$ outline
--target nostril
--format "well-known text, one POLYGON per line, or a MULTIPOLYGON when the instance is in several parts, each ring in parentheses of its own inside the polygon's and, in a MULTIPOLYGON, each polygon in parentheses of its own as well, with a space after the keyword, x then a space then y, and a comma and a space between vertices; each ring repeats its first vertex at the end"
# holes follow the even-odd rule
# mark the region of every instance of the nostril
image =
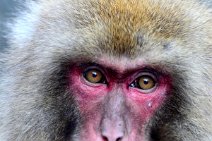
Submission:
POLYGON ((108 141, 108 138, 104 136, 103 137, 103 141, 108 141))
POLYGON ((120 137, 116 139, 112 140, 114 139, 109 139, 105 136, 101 137, 103 138, 103 141, 122 141, 122 137, 120 137))
POLYGON ((120 119, 116 117, 116 118, 112 120, 110 119, 105 119, 102 121, 101 128, 101 136, 103 141, 122 141, 125 137, 125 121, 124 123, 123 119, 120 119))
POLYGON ((118 137, 116 141, 121 141, 122 139, 120 136, 119 139, 118 137))

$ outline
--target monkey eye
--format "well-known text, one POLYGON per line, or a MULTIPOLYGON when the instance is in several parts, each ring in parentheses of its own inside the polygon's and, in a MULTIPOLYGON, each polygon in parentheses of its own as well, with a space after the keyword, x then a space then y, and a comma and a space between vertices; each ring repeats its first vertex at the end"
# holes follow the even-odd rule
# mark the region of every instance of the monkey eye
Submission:
POLYGON ((106 81, 106 80, 103 74, 100 70, 93 68, 95 69, 89 69, 84 72, 83 71, 83 76, 88 82, 93 83, 104 83, 105 85, 106 81))
POLYGON ((156 84, 156 81, 154 77, 150 75, 146 74, 143 75, 134 80, 130 85, 130 87, 138 88, 144 91, 151 90, 154 88, 155 88, 156 84))

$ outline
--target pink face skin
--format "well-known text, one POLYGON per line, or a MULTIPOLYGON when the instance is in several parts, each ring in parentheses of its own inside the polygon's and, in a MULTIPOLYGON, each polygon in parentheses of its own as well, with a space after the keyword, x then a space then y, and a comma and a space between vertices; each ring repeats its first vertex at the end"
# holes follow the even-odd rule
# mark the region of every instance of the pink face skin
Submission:
POLYGON ((71 92, 74 91, 74 95, 81 112, 82 120, 82 126, 79 134, 75 141, 148 141, 147 137, 148 133, 145 133, 146 126, 151 119, 154 114, 160 107, 168 96, 168 92, 170 88, 170 77, 166 75, 162 75, 156 76, 152 73, 145 70, 144 68, 149 68, 149 66, 135 62, 131 62, 127 61, 121 63, 118 61, 109 62, 101 61, 97 63, 102 66, 90 66, 83 68, 84 67, 75 66, 71 69, 70 76, 70 88, 71 92), (144 74, 144 73, 149 75, 155 77, 156 84, 154 88, 150 90, 145 91, 135 87, 131 87, 130 84, 136 80, 140 76, 144 74), (83 76, 83 72, 89 68, 94 68, 100 70, 105 77, 107 84, 101 83, 95 84, 87 81, 83 76))

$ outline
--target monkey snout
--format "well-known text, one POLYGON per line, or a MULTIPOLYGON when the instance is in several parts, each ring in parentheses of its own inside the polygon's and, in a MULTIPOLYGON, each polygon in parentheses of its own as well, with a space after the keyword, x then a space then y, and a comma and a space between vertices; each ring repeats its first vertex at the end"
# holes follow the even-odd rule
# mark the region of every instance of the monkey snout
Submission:
POLYGON ((126 131, 125 131, 126 129, 123 121, 117 120, 119 121, 113 120, 104 120, 102 124, 102 129, 101 133, 102 135, 103 141, 123 141, 125 136, 126 131))

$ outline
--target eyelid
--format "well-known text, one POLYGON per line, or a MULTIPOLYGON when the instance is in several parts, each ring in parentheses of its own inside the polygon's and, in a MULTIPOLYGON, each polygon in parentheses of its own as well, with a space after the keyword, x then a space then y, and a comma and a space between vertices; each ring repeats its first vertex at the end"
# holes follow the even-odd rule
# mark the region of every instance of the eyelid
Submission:
POLYGON ((133 77, 133 79, 130 84, 132 83, 137 79, 145 75, 152 77, 155 82, 158 82, 158 75, 157 75, 154 73, 146 71, 141 71, 143 72, 136 73, 133 77))
POLYGON ((85 70, 86 69, 92 67, 97 67, 95 68, 101 69, 102 68, 101 65, 98 64, 93 62, 87 62, 83 63, 80 63, 78 66, 83 69, 85 70))
POLYGON ((82 72, 86 72, 90 70, 95 69, 99 71, 104 75, 102 76, 105 76, 105 72, 103 71, 104 70, 97 66, 89 66, 84 69, 82 69, 82 72))

